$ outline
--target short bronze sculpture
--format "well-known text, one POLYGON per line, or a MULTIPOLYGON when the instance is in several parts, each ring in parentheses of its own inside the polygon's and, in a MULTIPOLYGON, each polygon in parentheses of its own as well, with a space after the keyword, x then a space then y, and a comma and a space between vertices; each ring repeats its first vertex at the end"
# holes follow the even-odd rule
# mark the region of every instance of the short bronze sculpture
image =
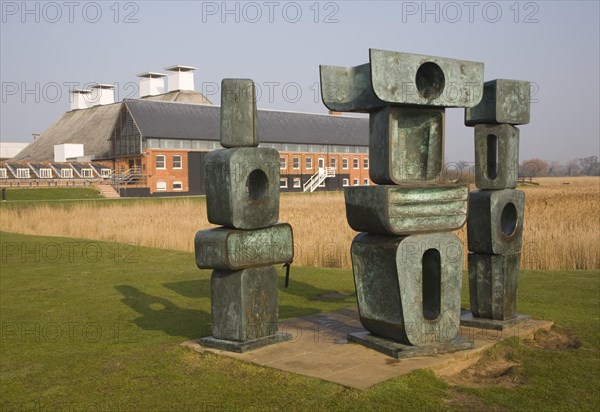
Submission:
POLYGON ((293 260, 293 242, 291 225, 284 223, 277 223, 279 214, 279 155, 276 149, 259 148, 255 88, 253 81, 246 79, 224 79, 222 83, 221 126, 221 143, 226 149, 212 151, 207 155, 205 164, 206 200, 208 221, 223 227, 197 232, 195 240, 196 261, 198 268, 213 268, 211 280, 211 302, 212 336, 199 340, 203 345, 236 352, 242 352, 292 338, 289 334, 278 332, 278 275, 272 264, 289 263, 293 260))
POLYGON ((516 305, 523 227, 525 192, 515 189, 517 185, 519 149, 519 129, 514 126, 530 123, 530 83, 525 81, 498 79, 485 83, 482 101, 476 106, 465 110, 465 125, 475 127, 475 184, 479 190, 470 193, 467 227, 469 254, 468 258, 470 302, 471 314, 465 313, 462 318, 463 325, 500 330, 529 317, 517 314, 516 305))

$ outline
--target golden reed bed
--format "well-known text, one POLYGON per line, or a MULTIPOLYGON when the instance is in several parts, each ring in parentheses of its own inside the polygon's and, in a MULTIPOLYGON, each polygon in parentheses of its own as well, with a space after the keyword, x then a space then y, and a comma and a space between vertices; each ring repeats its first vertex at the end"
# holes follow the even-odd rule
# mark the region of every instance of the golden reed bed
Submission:
MULTIPOLYGON (((59 207, 43 204, 25 208, 1 208, 0 227, 3 231, 29 234, 62 236, 113 241, 160 248, 193 251, 193 238, 197 230, 212 227, 207 221, 204 203, 191 199, 184 198, 163 202, 123 202, 99 206, 89 203, 76 203, 59 207)), ((526 192, 526 211, 523 241, 522 269, 600 269, 600 177, 579 177, 575 178, 539 178, 540 186, 518 187, 526 192)), ((349 246, 356 233, 346 224, 343 193, 285 194, 281 196, 280 220, 291 223, 294 229, 296 252, 295 265, 351 268, 349 246)), ((464 227, 457 233, 464 243, 466 239, 466 231, 464 227)))

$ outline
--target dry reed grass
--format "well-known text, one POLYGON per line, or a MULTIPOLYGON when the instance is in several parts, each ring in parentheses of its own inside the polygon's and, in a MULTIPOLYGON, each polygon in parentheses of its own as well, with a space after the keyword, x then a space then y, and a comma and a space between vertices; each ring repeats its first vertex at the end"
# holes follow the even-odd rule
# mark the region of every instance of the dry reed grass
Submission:
MULTIPOLYGON (((113 241, 160 248, 193 251, 193 239, 196 231, 214 226, 207 222, 205 204, 196 199, 182 198, 163 202, 112 203, 100 206, 96 203, 76 203, 59 207, 42 203, 24 208, 2 208, 0 219, 0 229, 4 231, 31 234, 61 236, 113 241)), ((523 243, 522 269, 593 269, 600 268, 600 178, 540 178, 540 186, 519 187, 526 192, 526 210, 523 243)), ((304 266, 351 267, 349 246, 356 233, 347 225, 342 193, 282 194, 280 219, 293 225, 296 248, 295 264, 304 266)), ((467 232, 464 227, 457 233, 465 245, 467 232)))

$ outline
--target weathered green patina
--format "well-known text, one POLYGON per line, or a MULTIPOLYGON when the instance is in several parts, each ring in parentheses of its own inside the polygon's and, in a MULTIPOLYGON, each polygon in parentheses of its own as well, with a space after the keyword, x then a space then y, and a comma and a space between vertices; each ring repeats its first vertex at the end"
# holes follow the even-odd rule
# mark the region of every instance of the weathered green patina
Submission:
POLYGON ((385 235, 405 235, 421 233, 456 230, 463 226, 466 220, 468 191, 468 186, 464 185, 424 185, 386 185, 349 187, 345 189, 346 214, 349 225, 358 232, 366 232, 385 235))
POLYGON ((468 259, 470 306, 473 316, 478 317, 504 321, 513 318, 517 315, 516 306, 520 260, 520 253, 511 254, 493 255, 474 253, 470 253, 468 259))
POLYGON ((322 98, 323 102, 330 110, 350 112, 369 112, 388 105, 411 105, 445 107, 473 107, 479 103, 483 94, 483 63, 407 53, 369 49, 369 63, 354 67, 320 66, 322 98))
POLYGON ((474 107, 470 107, 465 110, 465 125, 472 126, 479 124, 500 124, 519 125, 528 124, 530 120, 530 83, 527 81, 523 81, 503 79, 497 79, 484 83, 483 97, 480 103, 474 107))
POLYGON ((210 223, 238 229, 256 229, 268 227, 277 222, 279 213, 279 155, 277 150, 268 148, 245 148, 239 148, 215 150, 208 153, 205 159, 205 173, 207 216, 210 223))
POLYGON ((420 346, 438 342, 448 342, 455 338, 459 332, 460 310, 460 294, 462 278, 462 245, 457 236, 450 233, 438 233, 395 237, 381 236, 363 233, 354 238, 351 248, 352 260, 360 318, 365 329, 378 336, 408 345, 420 346))
POLYGON ((218 228, 199 231, 195 238, 196 264, 201 269, 210 268, 222 270, 235 270, 281 263, 292 262, 294 253, 292 229, 288 223, 282 223, 264 229, 248 230, 241 230, 226 228, 218 228))
POLYGON ((490 189, 495 190, 515 188, 517 184, 519 161, 519 129, 508 124, 492 125, 481 124, 475 126, 475 183, 478 189, 490 189))
POLYGON ((474 191, 469 194, 469 212, 467 220, 468 251, 486 254, 512 254, 520 252, 522 240, 525 195, 523 191, 508 189, 501 190, 482 190, 474 191))
POLYGON ((253 81, 249 79, 223 79, 221 83, 221 115, 220 142, 222 146, 227 148, 242 147, 255 147, 259 145, 259 140, 257 130, 257 118, 255 86, 253 81))
POLYGON ((212 336, 217 339, 232 341, 246 341, 272 335, 277 331, 278 315, 278 305, 277 272, 271 265, 234 271, 213 271, 211 279, 211 304, 212 336))
POLYGON ((258 147, 256 98, 254 82, 247 79, 223 79, 222 86, 221 126, 221 143, 226 149, 212 151, 205 158, 205 175, 207 212, 209 222, 224 227, 197 232, 195 240, 196 262, 199 268, 214 268, 211 280, 211 306, 212 336, 199 339, 202 345, 229 351, 242 352, 290 339, 290 334, 277 332, 278 316, 278 282, 277 273, 271 265, 278 263, 291 263, 294 253, 292 227, 288 224, 277 224, 279 213, 279 154, 277 150, 258 147))
POLYGON ((369 150, 370 163, 369 174, 372 181, 378 184, 399 184, 416 181, 431 181, 439 179, 443 165, 444 127, 444 109, 432 109, 399 107, 387 106, 370 114, 370 127, 369 150))

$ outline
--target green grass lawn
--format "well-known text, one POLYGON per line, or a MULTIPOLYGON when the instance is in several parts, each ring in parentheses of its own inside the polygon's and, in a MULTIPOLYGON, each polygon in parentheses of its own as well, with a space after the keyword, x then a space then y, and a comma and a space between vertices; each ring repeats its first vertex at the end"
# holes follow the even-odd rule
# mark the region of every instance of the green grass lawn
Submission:
POLYGON ((4 202, 0 202, 0 212, 3 208, 10 209, 24 209, 41 205, 52 207, 63 207, 78 204, 84 204, 93 205, 98 207, 107 206, 119 203, 127 202, 127 204, 153 204, 169 202, 177 202, 178 199, 190 199, 195 202, 204 203, 206 197, 202 195, 188 196, 156 197, 138 197, 106 198, 102 197, 96 188, 50 188, 28 189, 9 189, 7 191, 7 200, 4 202))
POLYGON ((6 188, 6 200, 11 201, 15 200, 22 201, 53 200, 82 199, 90 199, 103 198, 95 187, 74 187, 70 188, 60 187, 56 188, 6 188))
MULTIPOLYGON (((516 388, 474 388, 451 387, 428 371, 420 371, 388 381, 362 392, 324 381, 245 363, 212 354, 200 354, 179 346, 182 341, 210 334, 210 272, 196 269, 192 253, 142 248, 105 242, 1 233, 0 313, 1 317, 1 361, 0 410, 69 410, 129 411, 134 410, 178 411, 231 410, 431 410, 453 408, 460 411, 470 406, 447 402, 458 394, 477 400, 477 406, 497 410, 596 410, 600 405, 599 394, 600 363, 599 276, 597 271, 521 272, 520 312, 555 321, 560 326, 574 331, 583 342, 582 348, 563 351, 540 349, 514 341, 508 342, 521 365, 518 372, 527 383, 516 388)), ((355 305, 354 295, 333 301, 313 300, 327 291, 354 292, 351 271, 336 269, 293 268, 290 289, 280 288, 280 318, 288 318, 355 305)), ((463 305, 468 306, 468 296, 464 290, 463 305)))

